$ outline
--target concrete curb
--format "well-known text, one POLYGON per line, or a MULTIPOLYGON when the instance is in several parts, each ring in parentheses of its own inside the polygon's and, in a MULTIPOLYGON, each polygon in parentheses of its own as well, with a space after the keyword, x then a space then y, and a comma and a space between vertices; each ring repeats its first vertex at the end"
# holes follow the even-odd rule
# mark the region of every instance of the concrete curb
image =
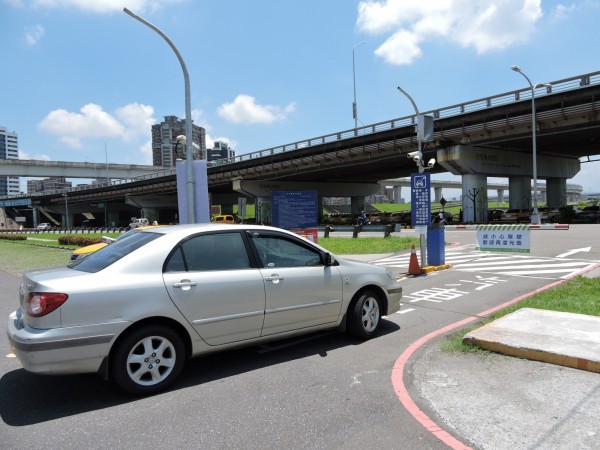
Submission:
POLYGON ((600 373, 600 317, 578 314, 543 310, 531 308, 523 308, 469 333, 463 338, 463 342, 478 346, 485 349, 504 354, 593 372, 600 373))
POLYGON ((450 269, 453 266, 450 264, 443 264, 445 265, 431 266, 427 266, 420 269, 422 274, 426 274, 442 270, 450 269))

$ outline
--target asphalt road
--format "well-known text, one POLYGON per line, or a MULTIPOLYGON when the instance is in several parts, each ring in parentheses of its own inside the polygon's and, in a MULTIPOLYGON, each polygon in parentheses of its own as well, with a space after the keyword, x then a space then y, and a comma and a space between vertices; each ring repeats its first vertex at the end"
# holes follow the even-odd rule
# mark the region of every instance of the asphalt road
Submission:
MULTIPOLYGON (((486 261, 467 260, 461 264, 471 265, 404 280, 405 296, 402 312, 386 319, 381 335, 371 341, 362 342, 338 333, 325 333, 260 347, 251 347, 195 359, 188 363, 181 378, 170 391, 146 398, 129 397, 95 375, 48 377, 29 375, 11 355, 6 338, 0 340, 0 447, 34 449, 103 448, 156 448, 166 446, 173 448, 334 448, 442 449, 447 447, 414 419, 398 400, 391 382, 392 368, 403 351, 424 335, 556 281, 563 273, 546 273, 529 276, 500 274, 483 265, 486 261)), ((532 257, 546 258, 550 265, 569 263, 574 271, 600 260, 600 235, 598 226, 579 225, 565 231, 532 231, 532 257), (562 253, 588 247, 592 248, 558 258, 562 253)), ((6 317, 17 306, 19 278, 0 270, 0 327, 5 337, 6 317)), ((472 254, 475 232, 461 231, 446 233, 446 241, 457 244, 447 250, 448 254, 472 254)), ((405 380, 409 394, 434 418, 436 413, 420 399, 417 385, 410 375, 405 380)), ((406 255, 378 263, 387 265, 400 274, 407 271, 401 264, 406 255)), ((513 265, 540 266, 547 263, 524 264, 525 259, 517 259, 513 265)))

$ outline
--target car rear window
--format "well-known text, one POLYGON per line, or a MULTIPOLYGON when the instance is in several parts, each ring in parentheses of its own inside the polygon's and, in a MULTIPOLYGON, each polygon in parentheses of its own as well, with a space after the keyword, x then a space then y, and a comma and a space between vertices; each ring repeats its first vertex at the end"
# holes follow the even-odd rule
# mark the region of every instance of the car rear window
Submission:
POLYGON ((109 266, 123 257, 159 237, 163 235, 158 233, 137 232, 126 236, 124 235, 112 243, 82 259, 75 260, 68 265, 69 268, 80 271, 93 273, 98 272, 109 266))

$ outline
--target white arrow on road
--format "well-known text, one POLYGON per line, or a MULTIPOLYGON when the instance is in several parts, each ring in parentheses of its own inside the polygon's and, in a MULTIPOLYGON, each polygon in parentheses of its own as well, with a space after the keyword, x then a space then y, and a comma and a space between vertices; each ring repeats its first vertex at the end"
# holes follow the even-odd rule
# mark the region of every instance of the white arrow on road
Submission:
POLYGON ((564 258, 572 255, 579 252, 589 252, 591 249, 591 247, 586 247, 584 248, 574 249, 566 252, 562 254, 556 256, 556 258, 564 258))

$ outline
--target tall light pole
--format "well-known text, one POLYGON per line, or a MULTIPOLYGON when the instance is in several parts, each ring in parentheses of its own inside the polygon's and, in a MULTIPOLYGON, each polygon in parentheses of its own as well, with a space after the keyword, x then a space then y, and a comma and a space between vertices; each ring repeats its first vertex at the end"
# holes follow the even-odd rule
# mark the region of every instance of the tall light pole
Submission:
POLYGON ((63 194, 65 201, 65 229, 67 229, 69 228, 68 215, 68 203, 67 192, 67 188, 65 187, 63 194))
POLYGON ((169 45, 175 53, 181 65, 183 71, 185 87, 185 117, 186 149, 187 189, 188 213, 188 219, 189 223, 195 223, 195 187, 193 161, 192 140, 191 115, 190 85, 189 76, 186 65, 179 51, 168 37, 157 27, 124 7, 124 12, 157 32, 169 45))
MULTIPOLYGON (((106 172, 107 184, 110 185, 109 168, 108 164, 107 147, 107 143, 105 140, 105 152, 106 168, 106 172)), ((108 206, 108 202, 106 200, 104 203, 105 227, 108 228, 108 212, 107 210, 108 206)))
POLYGON ((538 83, 533 85, 530 79, 524 74, 519 66, 514 65, 510 68, 524 77, 530 86, 532 103, 532 137, 533 171, 533 211, 531 217, 531 224, 540 224, 540 219, 538 207, 538 194, 537 171, 537 159, 536 136, 536 120, 535 97, 535 89, 541 86, 551 87, 550 83, 538 83))
POLYGON ((362 41, 354 45, 352 52, 352 58, 353 80, 353 89, 354 93, 353 110, 353 116, 355 123, 355 136, 357 132, 357 122, 358 118, 357 113, 357 103, 356 94, 355 61, 355 49, 359 46, 366 43, 366 41, 362 41))
MULTIPOLYGON (((417 162, 419 173, 424 173, 424 168, 422 158, 422 144, 421 135, 422 135, 421 131, 417 128, 417 132, 418 154, 419 159, 417 162)), ((397 89, 408 98, 411 103, 414 107, 417 118, 417 127, 418 127, 420 113, 416 104, 410 95, 398 85, 397 89)))
MULTIPOLYGON (((418 127, 421 120, 419 120, 420 114, 417 105, 409 94, 399 86, 396 86, 398 90, 407 97, 413 106, 417 117, 417 133, 418 151, 417 158, 415 160, 420 174, 425 171, 422 158, 422 142, 421 144, 422 131, 418 127)), ((427 226, 413 224, 420 237, 420 248, 421 264, 425 266, 427 253, 426 244, 426 238, 427 226)), ((415 208, 415 205, 411 204, 411 208, 415 208)))

